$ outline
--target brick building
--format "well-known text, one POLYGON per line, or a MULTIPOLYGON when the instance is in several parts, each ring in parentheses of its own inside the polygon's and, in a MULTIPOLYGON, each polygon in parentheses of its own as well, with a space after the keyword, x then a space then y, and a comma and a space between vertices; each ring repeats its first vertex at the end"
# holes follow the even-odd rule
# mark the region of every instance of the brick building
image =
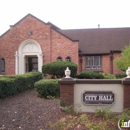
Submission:
POLYGON ((33 70, 37 70, 41 71, 41 65, 58 60, 70 60, 78 65, 78 71, 80 72, 86 70, 90 70, 110 73, 115 74, 121 72, 114 66, 114 59, 120 56, 121 51, 125 46, 129 44, 130 38, 130 28, 111 28, 83 29, 79 29, 63 30, 57 27, 50 22, 46 23, 42 21, 34 16, 30 14, 28 14, 14 25, 9 27, 10 29, 0 36, 0 74, 10 75, 11 74, 22 74, 33 70))

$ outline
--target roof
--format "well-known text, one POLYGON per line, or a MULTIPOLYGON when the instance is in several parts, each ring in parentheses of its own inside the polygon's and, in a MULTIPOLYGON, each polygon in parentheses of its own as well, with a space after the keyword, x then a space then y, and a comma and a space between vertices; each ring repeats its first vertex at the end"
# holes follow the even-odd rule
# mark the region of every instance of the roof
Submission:
MULTIPOLYGON (((16 24, 12 25, 13 27, 17 25, 19 23, 24 19, 28 17, 29 16, 31 16, 38 20, 47 25, 50 25, 52 29, 53 29, 62 35, 71 40, 74 42, 79 42, 79 49, 81 53, 86 55, 97 54, 108 54, 112 51, 119 51, 121 52, 124 47, 128 45, 129 45, 130 41, 130 28, 106 28, 88 29, 73 29, 63 30, 58 27, 50 22, 46 23, 32 15, 33 14, 27 14, 26 16, 16 23, 16 24)), ((0 38, 8 32, 10 31, 10 29, 5 32, 5 33, 0 36, 0 38)))
POLYGON ((130 41, 130 28, 99 28, 95 29, 76 29, 64 30, 60 30, 60 32, 61 32, 68 37, 69 37, 74 40, 79 40, 79 48, 82 52, 82 54, 107 54, 111 52, 112 51, 121 51, 124 47, 125 46, 129 45, 130 41))

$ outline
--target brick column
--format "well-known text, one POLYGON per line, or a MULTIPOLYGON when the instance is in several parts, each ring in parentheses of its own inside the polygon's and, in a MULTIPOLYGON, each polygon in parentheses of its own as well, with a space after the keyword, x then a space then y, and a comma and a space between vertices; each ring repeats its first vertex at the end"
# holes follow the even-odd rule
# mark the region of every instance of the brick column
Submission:
POLYGON ((130 78, 127 78, 123 80, 124 90, 124 110, 126 108, 130 108, 130 78))
POLYGON ((75 80, 72 78, 64 78, 61 80, 59 80, 60 88, 60 100, 64 102, 68 105, 73 105, 74 103, 74 88, 75 80))

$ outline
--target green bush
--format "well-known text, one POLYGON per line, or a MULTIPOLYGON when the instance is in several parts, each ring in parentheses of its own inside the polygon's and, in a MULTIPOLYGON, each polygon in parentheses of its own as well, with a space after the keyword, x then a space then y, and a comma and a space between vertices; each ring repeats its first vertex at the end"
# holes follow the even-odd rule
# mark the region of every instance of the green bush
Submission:
POLYGON ((95 111, 96 115, 100 117, 100 116, 106 119, 109 119, 110 118, 112 113, 110 109, 110 106, 105 107, 99 108, 97 109, 96 107, 95 111))
POLYGON ((6 98, 4 97, 15 95, 13 94, 17 93, 17 88, 15 84, 15 79, 11 78, 8 78, 7 76, 7 78, 3 76, 4 77, 0 78, 0 100, 2 98, 6 98))
POLYGON ((42 79, 42 73, 38 72, 28 72, 30 73, 20 75, 6 76, 1 76, 0 79, 0 98, 4 98, 10 96, 11 96, 19 92, 22 92, 26 90, 34 87, 34 83, 39 80, 42 79))
POLYGON ((116 74, 115 76, 117 79, 124 78, 127 76, 125 73, 119 73, 121 74, 116 74))
POLYGON ((115 79, 115 76, 111 74, 107 73, 101 73, 104 77, 104 79, 115 79))
POLYGON ((56 78, 61 78, 65 75, 65 71, 68 66, 71 71, 71 77, 75 77, 75 76, 77 72, 77 65, 75 63, 66 61, 57 61, 55 62, 51 62, 46 64, 42 66, 42 71, 44 74, 48 74, 52 76, 52 78, 58 77, 56 78))
POLYGON ((60 93, 60 88, 58 82, 58 80, 54 79, 45 79, 41 80, 35 83, 34 86, 36 90, 37 91, 39 96, 42 97, 46 98, 53 97, 59 97, 60 93))
POLYGON ((105 77, 100 73, 89 71, 83 71, 85 72, 81 72, 81 73, 76 75, 76 78, 81 79, 103 79, 105 77))

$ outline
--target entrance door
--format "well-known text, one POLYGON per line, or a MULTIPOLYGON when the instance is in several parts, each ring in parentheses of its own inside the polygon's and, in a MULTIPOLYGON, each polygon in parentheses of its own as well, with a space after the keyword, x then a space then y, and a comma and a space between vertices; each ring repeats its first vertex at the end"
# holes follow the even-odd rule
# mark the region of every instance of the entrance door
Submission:
POLYGON ((38 71, 38 57, 28 57, 28 69, 29 73, 31 71, 38 71))

